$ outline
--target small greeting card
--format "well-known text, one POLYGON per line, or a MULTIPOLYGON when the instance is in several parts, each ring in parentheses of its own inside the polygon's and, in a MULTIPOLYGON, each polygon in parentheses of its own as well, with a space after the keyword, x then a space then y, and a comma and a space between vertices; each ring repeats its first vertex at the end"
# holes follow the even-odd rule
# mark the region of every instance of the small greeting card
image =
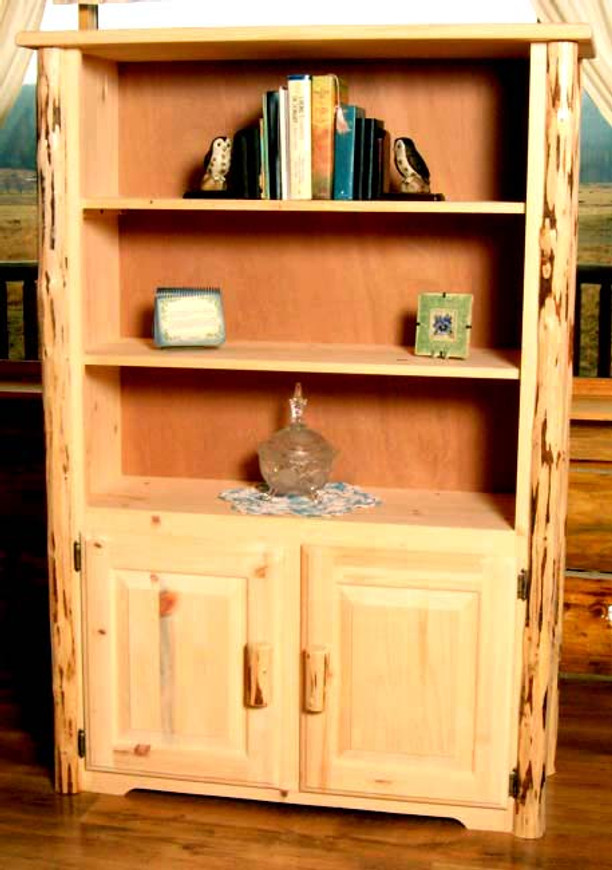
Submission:
POLYGON ((157 347, 203 346, 214 347, 221 345, 225 340, 225 325, 220 288, 195 288, 173 287, 171 288, 158 288, 155 295, 154 316, 154 341, 157 347))
POLYGON ((469 350, 473 298, 472 294, 440 293, 425 293, 419 295, 415 349, 415 354, 445 358, 467 358, 469 350))

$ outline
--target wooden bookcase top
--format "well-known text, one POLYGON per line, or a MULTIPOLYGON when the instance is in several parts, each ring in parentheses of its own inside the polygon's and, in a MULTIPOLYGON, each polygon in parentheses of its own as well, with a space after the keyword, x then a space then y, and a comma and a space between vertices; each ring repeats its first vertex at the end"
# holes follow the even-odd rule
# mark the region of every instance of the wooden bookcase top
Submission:
POLYGON ((17 44, 34 49, 52 47, 80 49, 84 54, 116 61, 185 61, 254 60, 314 58, 329 59, 356 57, 367 59, 406 58, 426 59, 463 58, 519 58, 528 56, 531 43, 562 42, 578 42, 580 58, 591 58, 595 54, 590 27, 586 24, 564 25, 414 25, 201 28, 51 32, 22 32, 17 37, 17 44))

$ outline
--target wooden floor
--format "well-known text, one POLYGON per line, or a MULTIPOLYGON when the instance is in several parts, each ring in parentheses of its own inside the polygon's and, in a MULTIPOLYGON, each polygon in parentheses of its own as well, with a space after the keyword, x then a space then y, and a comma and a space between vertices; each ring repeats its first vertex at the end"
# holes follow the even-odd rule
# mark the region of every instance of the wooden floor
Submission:
POLYGON ((131 868, 204 868, 208 870, 250 870, 257 867, 308 870, 502 870, 519 867, 582 870, 612 867, 612 683, 563 683, 558 774, 550 780, 548 834, 540 841, 517 841, 510 836, 466 831, 458 823, 379 814, 268 806, 264 804, 135 792, 123 798, 87 794, 69 798, 54 795, 43 749, 49 733, 32 714, 34 706, 23 701, 29 690, 18 693, 6 683, 0 691, 0 868, 79 868, 131 868), (21 725, 24 714, 34 740, 21 725))

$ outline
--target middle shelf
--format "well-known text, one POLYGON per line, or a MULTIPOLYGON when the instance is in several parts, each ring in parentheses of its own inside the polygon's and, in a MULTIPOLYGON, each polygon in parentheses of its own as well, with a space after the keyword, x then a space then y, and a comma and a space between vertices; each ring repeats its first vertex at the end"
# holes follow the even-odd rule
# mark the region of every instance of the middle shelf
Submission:
POLYGON ((117 341, 91 347, 84 354, 85 365, 126 367, 286 372, 406 376, 412 377, 463 378, 510 380, 519 380, 520 352, 515 350, 480 348, 471 348, 469 359, 435 359, 414 355, 413 349, 391 345, 371 345, 261 342, 257 341, 229 342, 218 348, 156 348, 151 339, 123 338, 117 341))

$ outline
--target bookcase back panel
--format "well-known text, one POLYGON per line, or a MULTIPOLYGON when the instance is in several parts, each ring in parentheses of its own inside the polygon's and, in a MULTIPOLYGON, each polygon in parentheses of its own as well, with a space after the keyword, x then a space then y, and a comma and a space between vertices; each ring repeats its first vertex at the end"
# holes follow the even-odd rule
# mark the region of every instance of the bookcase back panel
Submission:
POLYGON ((418 293, 426 292, 472 293, 474 297, 472 341, 474 346, 519 347, 522 295, 522 220, 518 217, 441 217, 404 215, 304 214, 191 214, 123 216, 120 242, 123 336, 150 337, 154 292, 158 286, 220 286, 223 294, 228 340, 253 340, 414 345, 418 293))
MULTIPOLYGON (((285 85, 287 73, 332 73, 342 76, 348 84, 349 102, 362 106, 368 116, 382 119, 391 137, 407 136, 413 139, 429 165, 434 189, 454 200, 524 200, 526 169, 526 112, 528 104, 527 62, 523 61, 500 61, 496 63, 383 61, 310 63, 303 61, 292 63, 195 63, 125 64, 119 66, 119 186, 122 196, 180 197, 187 188, 197 185, 204 156, 213 137, 231 135, 261 117, 263 92, 285 85)), ((393 168, 395 183, 400 179, 393 168)))
POLYGON ((513 493, 515 484, 518 385, 481 381, 458 382, 370 377, 353 377, 280 374, 156 371, 126 370, 122 372, 122 402, 123 474, 134 475, 259 480, 256 446, 288 422, 288 400, 298 379, 309 401, 306 420, 339 450, 332 478, 372 486, 513 493))

